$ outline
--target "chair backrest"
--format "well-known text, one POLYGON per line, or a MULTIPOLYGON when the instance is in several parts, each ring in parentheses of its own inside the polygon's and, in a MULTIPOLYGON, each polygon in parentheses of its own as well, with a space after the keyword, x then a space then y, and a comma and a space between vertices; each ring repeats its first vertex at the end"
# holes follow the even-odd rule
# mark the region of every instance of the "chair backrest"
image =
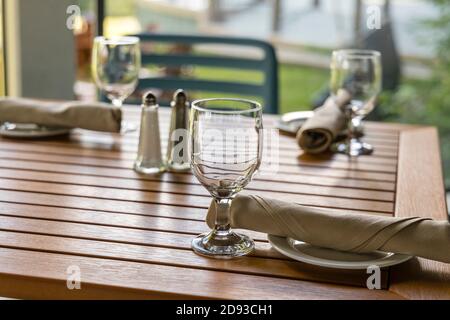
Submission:
POLYGON ((138 89, 158 88, 165 90, 173 90, 179 88, 195 91, 231 93, 261 97, 264 102, 264 112, 274 114, 278 113, 278 67, 275 50, 271 44, 260 40, 252 39, 210 36, 142 33, 134 36, 139 37, 142 44, 150 43, 179 44, 188 45, 211 44, 240 46, 260 49, 264 55, 262 59, 253 59, 237 57, 209 55, 198 53, 168 53, 162 54, 154 52, 142 54, 142 65, 151 64, 176 67, 181 66, 203 66, 249 70, 255 70, 261 72, 264 76, 263 82, 259 84, 252 83, 196 79, 173 76, 149 77, 140 79, 138 89))

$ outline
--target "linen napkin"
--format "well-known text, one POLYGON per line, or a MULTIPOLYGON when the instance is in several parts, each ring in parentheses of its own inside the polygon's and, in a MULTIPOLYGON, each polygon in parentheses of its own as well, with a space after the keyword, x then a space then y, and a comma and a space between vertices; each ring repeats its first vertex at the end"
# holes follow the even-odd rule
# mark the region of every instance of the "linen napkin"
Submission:
MULTIPOLYGON (((315 246, 357 253, 368 253, 377 250, 418 256, 447 263, 450 263, 450 224, 446 221, 436 221, 426 218, 415 217, 409 218, 400 218, 348 213, 335 213, 330 210, 319 209, 257 196, 238 195, 232 202, 231 211, 231 224, 233 228, 247 229, 283 237, 287 237, 305 242, 315 246)), ((212 201, 206 220, 209 227, 214 227, 216 202, 212 201)))
POLYGON ((297 141, 299 145, 306 153, 317 154, 327 151, 331 144, 346 125, 346 116, 342 109, 351 99, 351 95, 345 90, 340 90, 338 94, 334 97, 330 97, 325 101, 324 105, 316 109, 313 117, 312 117, 305 122, 297 133, 297 141))
POLYGON ((65 102, 50 102, 21 98, 0 98, 0 123, 4 122, 19 123, 31 123, 40 125, 70 128, 79 128, 97 131, 114 132, 120 132, 122 115, 120 108, 103 103, 86 103, 77 101, 65 102))

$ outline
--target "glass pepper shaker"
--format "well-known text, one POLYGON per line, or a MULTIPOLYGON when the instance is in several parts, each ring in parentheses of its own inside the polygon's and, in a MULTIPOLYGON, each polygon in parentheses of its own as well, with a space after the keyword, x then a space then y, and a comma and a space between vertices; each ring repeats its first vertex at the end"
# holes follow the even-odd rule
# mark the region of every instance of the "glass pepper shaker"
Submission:
POLYGON ((167 153, 167 170, 175 172, 186 171, 190 170, 190 162, 188 154, 188 134, 189 112, 189 104, 186 93, 182 89, 178 89, 174 94, 171 104, 171 118, 170 129, 168 138, 167 153))

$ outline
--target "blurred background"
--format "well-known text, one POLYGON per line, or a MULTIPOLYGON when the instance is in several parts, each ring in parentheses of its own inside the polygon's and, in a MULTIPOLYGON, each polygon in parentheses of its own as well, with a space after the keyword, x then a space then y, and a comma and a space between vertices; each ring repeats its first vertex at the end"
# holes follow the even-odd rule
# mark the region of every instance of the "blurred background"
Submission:
MULTIPOLYGON (((119 0, 74 0, 69 3, 78 5, 81 10, 81 16, 77 18, 73 32, 75 37, 74 51, 76 80, 73 90, 76 99, 95 99, 97 93, 90 76, 90 58, 93 37, 100 33, 108 36, 132 34, 143 32, 212 35, 258 38, 269 42, 275 47, 279 64, 279 113, 311 109, 322 101, 328 87, 330 55, 333 49, 351 47, 379 49, 385 58, 383 62, 385 76, 379 105, 370 120, 414 123, 436 125, 439 129, 448 191, 450 187, 450 1, 446 0, 119 0), (381 28, 377 28, 373 18, 380 14, 381 28)), ((261 75, 253 71, 225 69, 206 67, 190 67, 177 70, 182 76, 224 80, 243 80, 251 82, 261 82, 261 75)), ((232 56, 243 57, 254 53, 239 49, 216 46, 197 48, 175 47, 167 50, 200 50, 213 55, 218 52, 232 56)), ((0 93, 5 94, 5 75, 0 80, 0 93)), ((0 75, 4 75, 4 54, 0 62, 0 75)), ((193 96, 208 96, 212 93, 194 92, 193 96)), ((160 68, 152 68, 150 72, 168 72, 160 68)), ((152 51, 161 48, 147 48, 152 51)))

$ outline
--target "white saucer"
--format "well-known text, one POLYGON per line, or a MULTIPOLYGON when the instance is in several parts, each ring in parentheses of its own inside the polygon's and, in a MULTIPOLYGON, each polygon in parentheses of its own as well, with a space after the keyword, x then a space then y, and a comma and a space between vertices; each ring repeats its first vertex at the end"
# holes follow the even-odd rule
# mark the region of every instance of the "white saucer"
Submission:
POLYGON ((69 133, 71 129, 67 128, 55 127, 51 127, 43 126, 35 124, 25 124, 5 123, 0 124, 0 135, 3 136, 13 138, 40 138, 57 136, 64 135, 69 133))
POLYGON ((402 263, 412 258, 412 256, 401 254, 389 253, 378 251, 372 253, 358 254, 317 247, 311 245, 304 242, 295 240, 288 238, 268 235, 268 239, 271 245, 279 252, 293 259, 314 265, 331 268, 344 269, 366 269, 370 266, 386 267, 402 263))
POLYGON ((307 119, 308 119, 314 115, 314 111, 298 111, 296 112, 290 112, 285 114, 281 116, 280 120, 277 123, 277 128, 289 134, 295 135, 300 127, 305 123, 307 119))

